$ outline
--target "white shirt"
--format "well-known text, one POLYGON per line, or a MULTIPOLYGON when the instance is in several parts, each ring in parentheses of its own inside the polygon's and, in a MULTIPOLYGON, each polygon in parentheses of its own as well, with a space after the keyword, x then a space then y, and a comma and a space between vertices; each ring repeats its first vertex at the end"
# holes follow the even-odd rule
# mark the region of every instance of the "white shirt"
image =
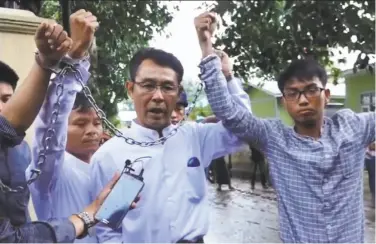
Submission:
MULTIPOLYGON (((38 179, 29 187, 35 211, 39 221, 44 221, 50 219, 60 219, 67 218, 73 214, 83 211, 91 202, 88 195, 90 180, 89 182, 90 165, 86 163, 65 151, 67 141, 68 119, 73 107, 77 92, 82 91, 82 86, 76 79, 75 73, 69 73, 63 78, 64 90, 60 99, 60 107, 59 114, 55 123, 52 127, 56 133, 52 138, 50 148, 46 154, 46 160, 40 167, 42 173, 38 179)), ((26 171, 26 178, 30 178, 31 170, 37 167, 39 155, 44 150, 44 137, 46 132, 49 128, 54 106, 57 100, 57 92, 59 80, 53 80, 48 88, 47 95, 42 107, 34 123, 35 133, 32 145, 32 162, 26 171)), ((90 64, 86 59, 81 64, 80 71, 85 85, 89 77, 88 69, 90 64)), ((96 236, 88 236, 74 242, 97 242, 96 236)))
MULTIPOLYGON (((178 132, 163 144, 150 147, 141 147, 127 144, 124 139, 115 137, 106 142, 92 157, 91 186, 91 200, 93 200, 113 176, 116 170, 121 171, 127 159, 133 161, 138 158, 148 156, 153 157, 136 163, 132 166, 138 174, 143 167, 145 185, 136 209, 129 211, 123 222, 121 230, 115 231, 101 223, 96 226, 97 235, 99 242, 176 242, 181 239, 192 240, 206 234, 208 230, 209 210, 207 195, 207 183, 204 169, 209 166, 210 162, 214 159, 240 150, 245 145, 226 130, 220 122, 215 124, 186 123, 178 129, 178 132), (197 167, 188 167, 188 161, 197 158, 200 163, 197 167)), ((145 128, 133 122, 130 129, 126 129, 121 132, 127 137, 130 137, 138 141, 153 141, 158 139, 158 132, 145 128)), ((231 90, 239 103, 250 109, 249 97, 236 82, 230 82, 231 90)), ((163 136, 167 135, 175 126, 169 126, 163 130, 163 136)))

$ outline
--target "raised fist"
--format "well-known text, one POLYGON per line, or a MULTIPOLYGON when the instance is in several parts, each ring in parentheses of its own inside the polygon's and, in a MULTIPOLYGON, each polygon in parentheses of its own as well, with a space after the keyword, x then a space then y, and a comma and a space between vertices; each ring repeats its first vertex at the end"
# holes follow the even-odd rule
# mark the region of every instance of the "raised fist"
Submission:
POLYGON ((73 41, 73 47, 69 53, 71 58, 80 58, 84 57, 91 45, 93 41, 95 32, 99 25, 96 17, 90 12, 82 9, 77 11, 70 16, 70 23, 71 37, 73 41))
POLYGON ((201 14, 194 19, 194 22, 196 30, 198 35, 199 41, 201 43, 211 41, 211 37, 212 37, 216 29, 217 23, 215 14, 210 12, 204 12, 206 13, 201 14))
POLYGON ((50 66, 58 63, 66 54, 72 46, 72 40, 68 36, 61 25, 54 23, 42 22, 37 29, 34 39, 35 39, 36 47, 38 48, 40 60, 45 67, 50 66))
POLYGON ((232 74, 232 64, 229 57, 224 51, 220 50, 215 50, 214 52, 220 57, 222 65, 222 71, 225 77, 230 77, 232 74))

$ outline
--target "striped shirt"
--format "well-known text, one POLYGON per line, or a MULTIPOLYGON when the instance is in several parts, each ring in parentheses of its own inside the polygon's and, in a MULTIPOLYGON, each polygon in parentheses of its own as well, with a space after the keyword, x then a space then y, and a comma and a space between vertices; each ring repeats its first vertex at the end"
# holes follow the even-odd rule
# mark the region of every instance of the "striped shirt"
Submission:
POLYGON ((270 171, 277 194, 279 214, 280 236, 283 242, 303 242, 316 243, 333 242, 338 243, 353 242, 364 242, 363 176, 363 165, 366 147, 375 140, 375 112, 357 114, 348 109, 341 110, 330 118, 325 118, 321 136, 318 140, 297 134, 292 127, 288 127, 278 120, 256 118, 247 110, 235 104, 226 87, 226 78, 222 75, 220 60, 215 55, 211 55, 202 61, 200 65, 201 71, 201 78, 205 83, 205 90, 212 109, 215 114, 223 123, 225 127, 240 138, 252 143, 263 151, 267 158, 270 165, 270 171))

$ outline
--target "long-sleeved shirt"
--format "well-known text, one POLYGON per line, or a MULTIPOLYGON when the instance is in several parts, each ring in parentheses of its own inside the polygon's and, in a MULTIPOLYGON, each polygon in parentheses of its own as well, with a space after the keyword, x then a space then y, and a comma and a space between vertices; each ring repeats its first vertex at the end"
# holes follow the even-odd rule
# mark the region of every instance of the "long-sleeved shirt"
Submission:
MULTIPOLYGON (((5 192, 0 189, 0 242, 21 243, 33 243, 72 242, 75 238, 75 230, 73 224, 67 219, 55 220, 51 220, 47 222, 28 222, 24 216, 20 222, 20 214, 14 212, 14 208, 21 205, 26 209, 29 198, 29 191, 24 177, 18 177, 21 175, 25 175, 21 166, 18 171, 14 171, 8 175, 9 179, 9 186, 13 188, 20 189, 16 186, 24 187, 24 190, 20 190, 17 192, 5 192), (13 179, 17 179, 15 185, 13 179), (24 179, 23 181, 19 179, 24 179)), ((0 115, 0 142, 1 148, 0 152, 1 158, 0 162, 1 168, 6 164, 4 149, 8 149, 20 144, 24 137, 24 133, 19 135, 4 117, 0 115)), ((5 185, 7 183, 7 179, 1 175, 0 178, 5 185)), ((13 162, 16 164, 19 162, 13 162)))
MULTIPOLYGON (((60 99, 60 107, 59 114, 55 123, 52 127, 55 131, 55 136, 47 155, 45 163, 41 167, 42 173, 36 182, 30 186, 30 190, 36 214, 39 220, 58 219, 68 217, 83 210, 86 206, 90 204, 88 200, 88 190, 90 166, 86 163, 65 151, 67 142, 68 120, 73 107, 77 92, 82 91, 82 86, 76 78, 75 74, 69 74, 63 79, 64 89, 63 93, 60 99)), ((34 129, 35 133, 33 138, 32 151, 33 160, 27 171, 27 175, 30 175, 30 170, 36 167, 38 156, 44 148, 44 136, 47 130, 50 129, 50 121, 52 116, 54 105, 57 100, 57 94, 58 84, 53 79, 48 88, 46 98, 34 123, 34 129)), ((81 74, 83 83, 86 84, 90 75, 88 71, 90 64, 88 60, 85 59, 79 62, 78 68, 81 74)), ((95 235, 85 237, 74 242, 97 242, 95 235)))
MULTIPOLYGON (((181 239, 193 241, 197 238, 205 235, 208 230, 208 200, 206 195, 207 187, 205 169, 213 159, 232 153, 241 149, 244 144, 225 129, 221 123, 209 124, 203 124, 187 122, 177 129, 177 133, 171 137, 163 144, 147 147, 127 144, 122 138, 115 137, 106 142, 92 157, 91 166, 92 200, 112 177, 116 170, 122 170, 127 159, 133 161, 141 157, 152 157, 142 159, 132 165, 137 175, 143 167, 145 186, 141 193, 141 199, 138 203, 136 208, 127 213, 120 229, 115 231, 101 223, 95 227, 99 242, 157 242, 161 243, 176 242, 181 239)), ((124 135, 138 141, 152 141, 159 138, 158 132, 141 126, 134 121, 129 129, 122 130, 124 135)), ((235 81, 231 86, 237 101, 243 103, 241 107, 250 108, 250 99, 235 81)), ((177 127, 172 125, 163 130, 164 137, 177 127)))
POLYGON ((214 55, 210 55, 202 61, 200 66, 207 96, 212 109, 216 116, 222 121, 224 126, 237 136, 255 145, 263 151, 267 158, 270 166, 270 170, 276 190, 278 202, 279 214, 280 236, 283 242, 291 242, 320 243, 331 242, 340 243, 355 242, 359 243, 364 241, 363 177, 362 177, 365 147, 375 140, 375 112, 356 114, 348 109, 340 110, 330 118, 325 118, 321 136, 318 140, 297 134, 293 128, 285 126, 280 120, 261 119, 255 117, 248 111, 235 103, 226 88, 225 79, 221 73, 221 67, 220 60, 214 55))

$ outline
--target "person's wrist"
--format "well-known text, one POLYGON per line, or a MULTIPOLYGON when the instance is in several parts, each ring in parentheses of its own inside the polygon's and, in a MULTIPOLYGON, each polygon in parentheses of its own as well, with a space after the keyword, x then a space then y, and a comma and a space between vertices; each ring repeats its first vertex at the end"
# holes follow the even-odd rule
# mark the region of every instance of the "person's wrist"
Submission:
POLYGON ((224 72, 224 75, 227 81, 228 82, 232 80, 233 78, 233 74, 230 72, 224 72))
POLYGON ((40 67, 44 69, 48 69, 52 67, 57 65, 60 61, 61 60, 52 59, 43 54, 44 53, 37 52, 35 55, 35 59, 37 63, 40 67))
POLYGON ((205 43, 200 43, 200 47, 202 52, 202 59, 203 59, 210 55, 214 53, 214 48, 213 50, 212 43, 210 42, 203 42, 205 43))
POLYGON ((71 215, 69 219, 72 223, 75 229, 76 237, 78 237, 80 236, 84 233, 85 229, 85 224, 83 220, 76 215, 71 215))
POLYGON ((88 52, 86 48, 80 48, 84 45, 80 42, 76 42, 73 46, 73 47, 68 53, 69 56, 73 59, 80 59, 85 57, 86 55, 87 57, 88 52))

